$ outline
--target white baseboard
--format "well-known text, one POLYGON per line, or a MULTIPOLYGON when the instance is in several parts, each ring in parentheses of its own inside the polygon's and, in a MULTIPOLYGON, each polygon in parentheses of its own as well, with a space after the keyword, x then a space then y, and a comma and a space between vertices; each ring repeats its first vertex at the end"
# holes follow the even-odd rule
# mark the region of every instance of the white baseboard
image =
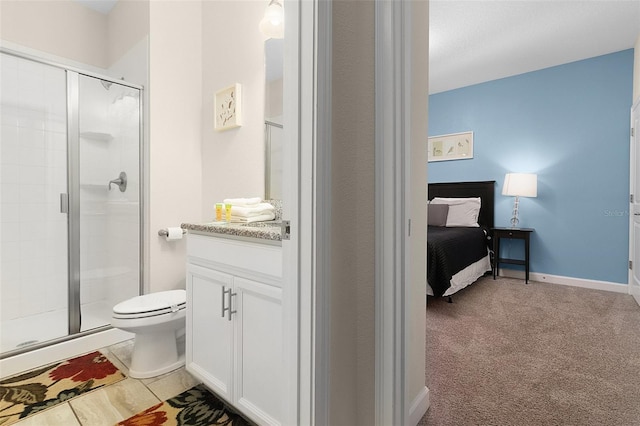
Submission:
POLYGON ((412 403, 409 410, 409 424, 413 426, 417 425, 427 411, 429 407, 430 403, 429 398, 429 389, 425 386, 418 394, 412 403))
MULTIPOLYGON (((618 293, 629 294, 629 286, 625 284, 577 278, 540 273, 530 272, 530 281, 546 282, 555 284, 586 288, 614 292, 618 293)), ((499 268, 499 275, 502 276, 512 278, 525 279, 525 272, 520 270, 507 269, 499 268)))

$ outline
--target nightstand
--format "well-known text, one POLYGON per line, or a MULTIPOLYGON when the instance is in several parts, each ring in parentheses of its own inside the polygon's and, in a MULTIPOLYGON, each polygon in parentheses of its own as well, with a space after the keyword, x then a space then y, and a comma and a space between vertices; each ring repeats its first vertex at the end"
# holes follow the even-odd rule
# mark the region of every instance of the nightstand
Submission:
POLYGON ((498 274, 498 270, 500 263, 521 265, 525 266, 525 283, 528 284, 529 276, 530 246, 530 236, 534 229, 532 228, 492 228, 493 236, 494 266, 493 264, 493 278, 495 279, 498 274), (502 258, 499 256, 500 252, 500 241, 502 238, 513 239, 520 239, 524 241, 525 247, 525 259, 502 258))

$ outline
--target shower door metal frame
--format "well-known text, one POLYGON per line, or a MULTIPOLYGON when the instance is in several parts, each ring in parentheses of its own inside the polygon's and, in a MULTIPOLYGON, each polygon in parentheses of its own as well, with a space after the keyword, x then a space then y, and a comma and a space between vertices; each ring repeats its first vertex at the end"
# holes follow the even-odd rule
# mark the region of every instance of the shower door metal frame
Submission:
POLYGON ((67 96, 67 194, 68 206, 67 210, 68 236, 68 335, 74 335, 80 333, 81 323, 81 306, 80 292, 81 288, 80 265, 80 200, 79 151, 79 73, 72 71, 66 70, 67 96))
POLYGON ((0 359, 7 358, 112 328, 110 324, 84 331, 80 331, 80 283, 80 202, 79 189, 80 185, 79 170, 79 122, 78 118, 79 110, 78 106, 79 92, 78 82, 81 75, 90 77, 139 90, 139 148, 138 152, 139 160, 138 210, 139 214, 139 277, 138 294, 144 294, 144 227, 145 201, 144 190, 146 186, 144 162, 145 157, 144 128, 144 87, 121 80, 91 72, 0 46, 0 52, 12 56, 61 69, 66 72, 67 96, 67 189, 68 215, 67 219, 68 257, 68 290, 69 294, 68 319, 69 331, 68 335, 9 351, 0 354, 0 359), (71 164, 78 164, 78 170, 72 170, 71 164), (73 97, 76 101, 75 105, 69 102, 73 97))

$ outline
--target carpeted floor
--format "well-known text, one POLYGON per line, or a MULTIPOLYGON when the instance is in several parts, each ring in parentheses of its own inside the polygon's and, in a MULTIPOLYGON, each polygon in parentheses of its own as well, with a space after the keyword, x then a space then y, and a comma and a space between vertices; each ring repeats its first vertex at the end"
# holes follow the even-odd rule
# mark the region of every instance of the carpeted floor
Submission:
POLYGON ((454 295, 454 304, 449 304, 443 299, 429 298, 427 306, 427 373, 426 382, 430 392, 430 408, 419 424, 432 426, 497 425, 625 425, 640 425, 640 308, 630 295, 534 282, 526 286, 522 280, 484 277, 474 285, 454 295))

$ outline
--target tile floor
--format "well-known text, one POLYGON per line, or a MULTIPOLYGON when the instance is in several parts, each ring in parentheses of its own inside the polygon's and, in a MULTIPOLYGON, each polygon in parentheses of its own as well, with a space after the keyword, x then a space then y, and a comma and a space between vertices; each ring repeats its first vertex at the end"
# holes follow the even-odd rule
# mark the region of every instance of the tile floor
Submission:
MULTIPOLYGON (((174 396, 200 383, 183 368, 174 371, 158 377, 146 379, 135 379, 128 377, 116 383, 75 398, 68 402, 29 417, 13 424, 17 426, 111 426, 149 407, 174 396)), ((100 349, 112 363, 128 376, 128 369, 133 342, 130 340, 105 348, 100 349)))

